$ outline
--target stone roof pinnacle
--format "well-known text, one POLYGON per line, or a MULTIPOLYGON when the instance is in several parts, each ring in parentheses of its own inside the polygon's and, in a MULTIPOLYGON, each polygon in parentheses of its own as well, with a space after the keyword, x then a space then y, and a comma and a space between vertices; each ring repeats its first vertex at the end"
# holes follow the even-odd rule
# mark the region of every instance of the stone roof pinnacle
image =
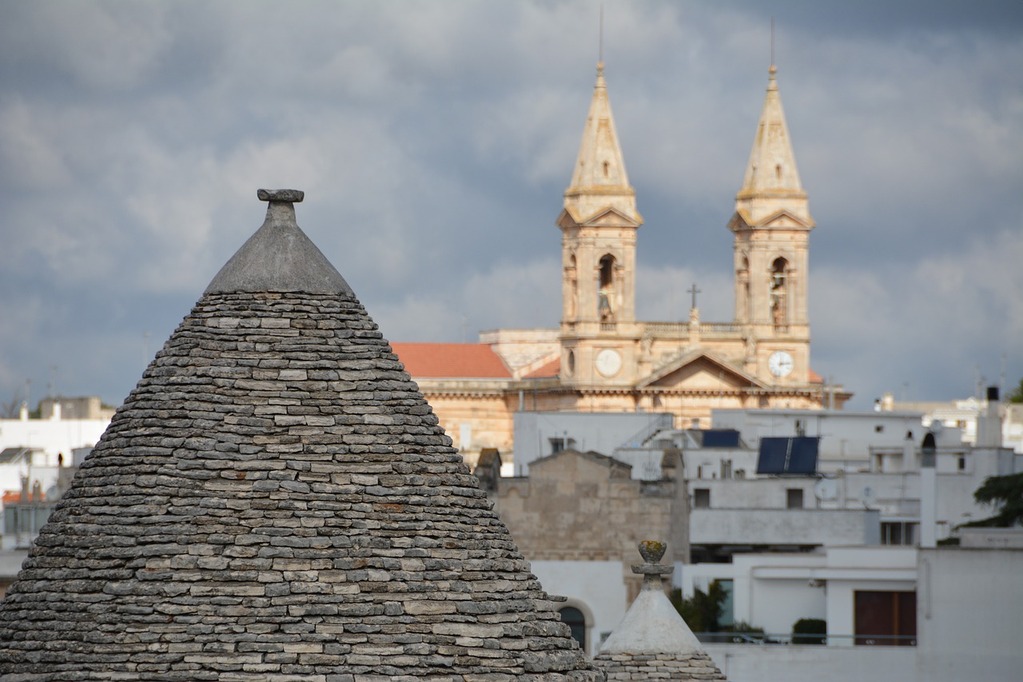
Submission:
POLYGON ((352 293, 351 288, 330 262, 297 225, 294 204, 304 200, 304 191, 289 189, 267 190, 262 188, 256 193, 259 200, 268 202, 266 217, 263 224, 221 269, 208 286, 205 293, 257 292, 300 292, 325 294, 352 293))

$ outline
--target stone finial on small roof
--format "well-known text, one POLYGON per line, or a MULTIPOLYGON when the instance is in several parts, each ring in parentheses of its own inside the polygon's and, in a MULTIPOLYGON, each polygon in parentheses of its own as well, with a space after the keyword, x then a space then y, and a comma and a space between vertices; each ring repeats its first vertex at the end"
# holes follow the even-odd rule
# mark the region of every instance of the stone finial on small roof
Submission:
POLYGON ((664 555, 667 547, 666 543, 654 540, 640 541, 638 548, 645 563, 632 566, 632 571, 645 577, 642 589, 619 626, 605 641, 600 651, 605 652, 653 653, 678 652, 688 653, 702 649, 698 641, 664 593, 663 580, 673 572, 673 565, 658 563, 664 555))

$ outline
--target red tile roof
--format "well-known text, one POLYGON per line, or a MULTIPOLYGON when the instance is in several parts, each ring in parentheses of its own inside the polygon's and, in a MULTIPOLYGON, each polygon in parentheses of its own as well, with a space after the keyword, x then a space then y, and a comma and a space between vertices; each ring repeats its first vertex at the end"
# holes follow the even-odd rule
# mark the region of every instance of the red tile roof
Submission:
POLYGON ((539 367, 533 371, 523 376, 523 378, 545 378, 558 376, 560 372, 560 358, 557 358, 539 367))
POLYGON ((413 377, 434 378, 511 378, 511 373, 500 357, 486 344, 428 343, 392 343, 392 348, 406 368, 413 377))
POLYGON ((808 369, 808 379, 810 383, 821 384, 825 383, 823 377, 817 373, 812 369, 808 369))

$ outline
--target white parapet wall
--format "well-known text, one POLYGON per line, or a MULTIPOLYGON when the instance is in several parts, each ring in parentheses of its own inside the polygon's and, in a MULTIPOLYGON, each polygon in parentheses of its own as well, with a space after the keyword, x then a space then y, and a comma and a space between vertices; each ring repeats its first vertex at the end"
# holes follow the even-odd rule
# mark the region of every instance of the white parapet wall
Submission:
POLYGON ((531 570, 538 577, 544 590, 549 594, 568 598, 564 606, 573 606, 583 612, 587 624, 586 653, 591 657, 596 654, 603 639, 621 624, 629 605, 624 576, 627 570, 631 576, 631 570, 618 561, 531 561, 531 570))
POLYGON ((730 682, 854 682, 873 681, 924 682, 917 674, 917 653, 915 647, 834 647, 809 645, 705 644, 705 649, 730 682))

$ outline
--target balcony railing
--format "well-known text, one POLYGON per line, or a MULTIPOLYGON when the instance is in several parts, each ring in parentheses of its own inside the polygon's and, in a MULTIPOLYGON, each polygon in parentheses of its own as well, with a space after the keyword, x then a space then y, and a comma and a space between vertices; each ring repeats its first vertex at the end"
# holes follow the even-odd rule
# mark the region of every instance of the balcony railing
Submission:
POLYGON ((793 642, 794 635, 789 633, 714 632, 696 632, 695 634, 701 643, 716 644, 793 645, 799 646, 808 645, 857 646, 916 646, 917 640, 916 635, 901 635, 861 634, 855 635, 799 634, 794 636, 801 641, 793 642))

